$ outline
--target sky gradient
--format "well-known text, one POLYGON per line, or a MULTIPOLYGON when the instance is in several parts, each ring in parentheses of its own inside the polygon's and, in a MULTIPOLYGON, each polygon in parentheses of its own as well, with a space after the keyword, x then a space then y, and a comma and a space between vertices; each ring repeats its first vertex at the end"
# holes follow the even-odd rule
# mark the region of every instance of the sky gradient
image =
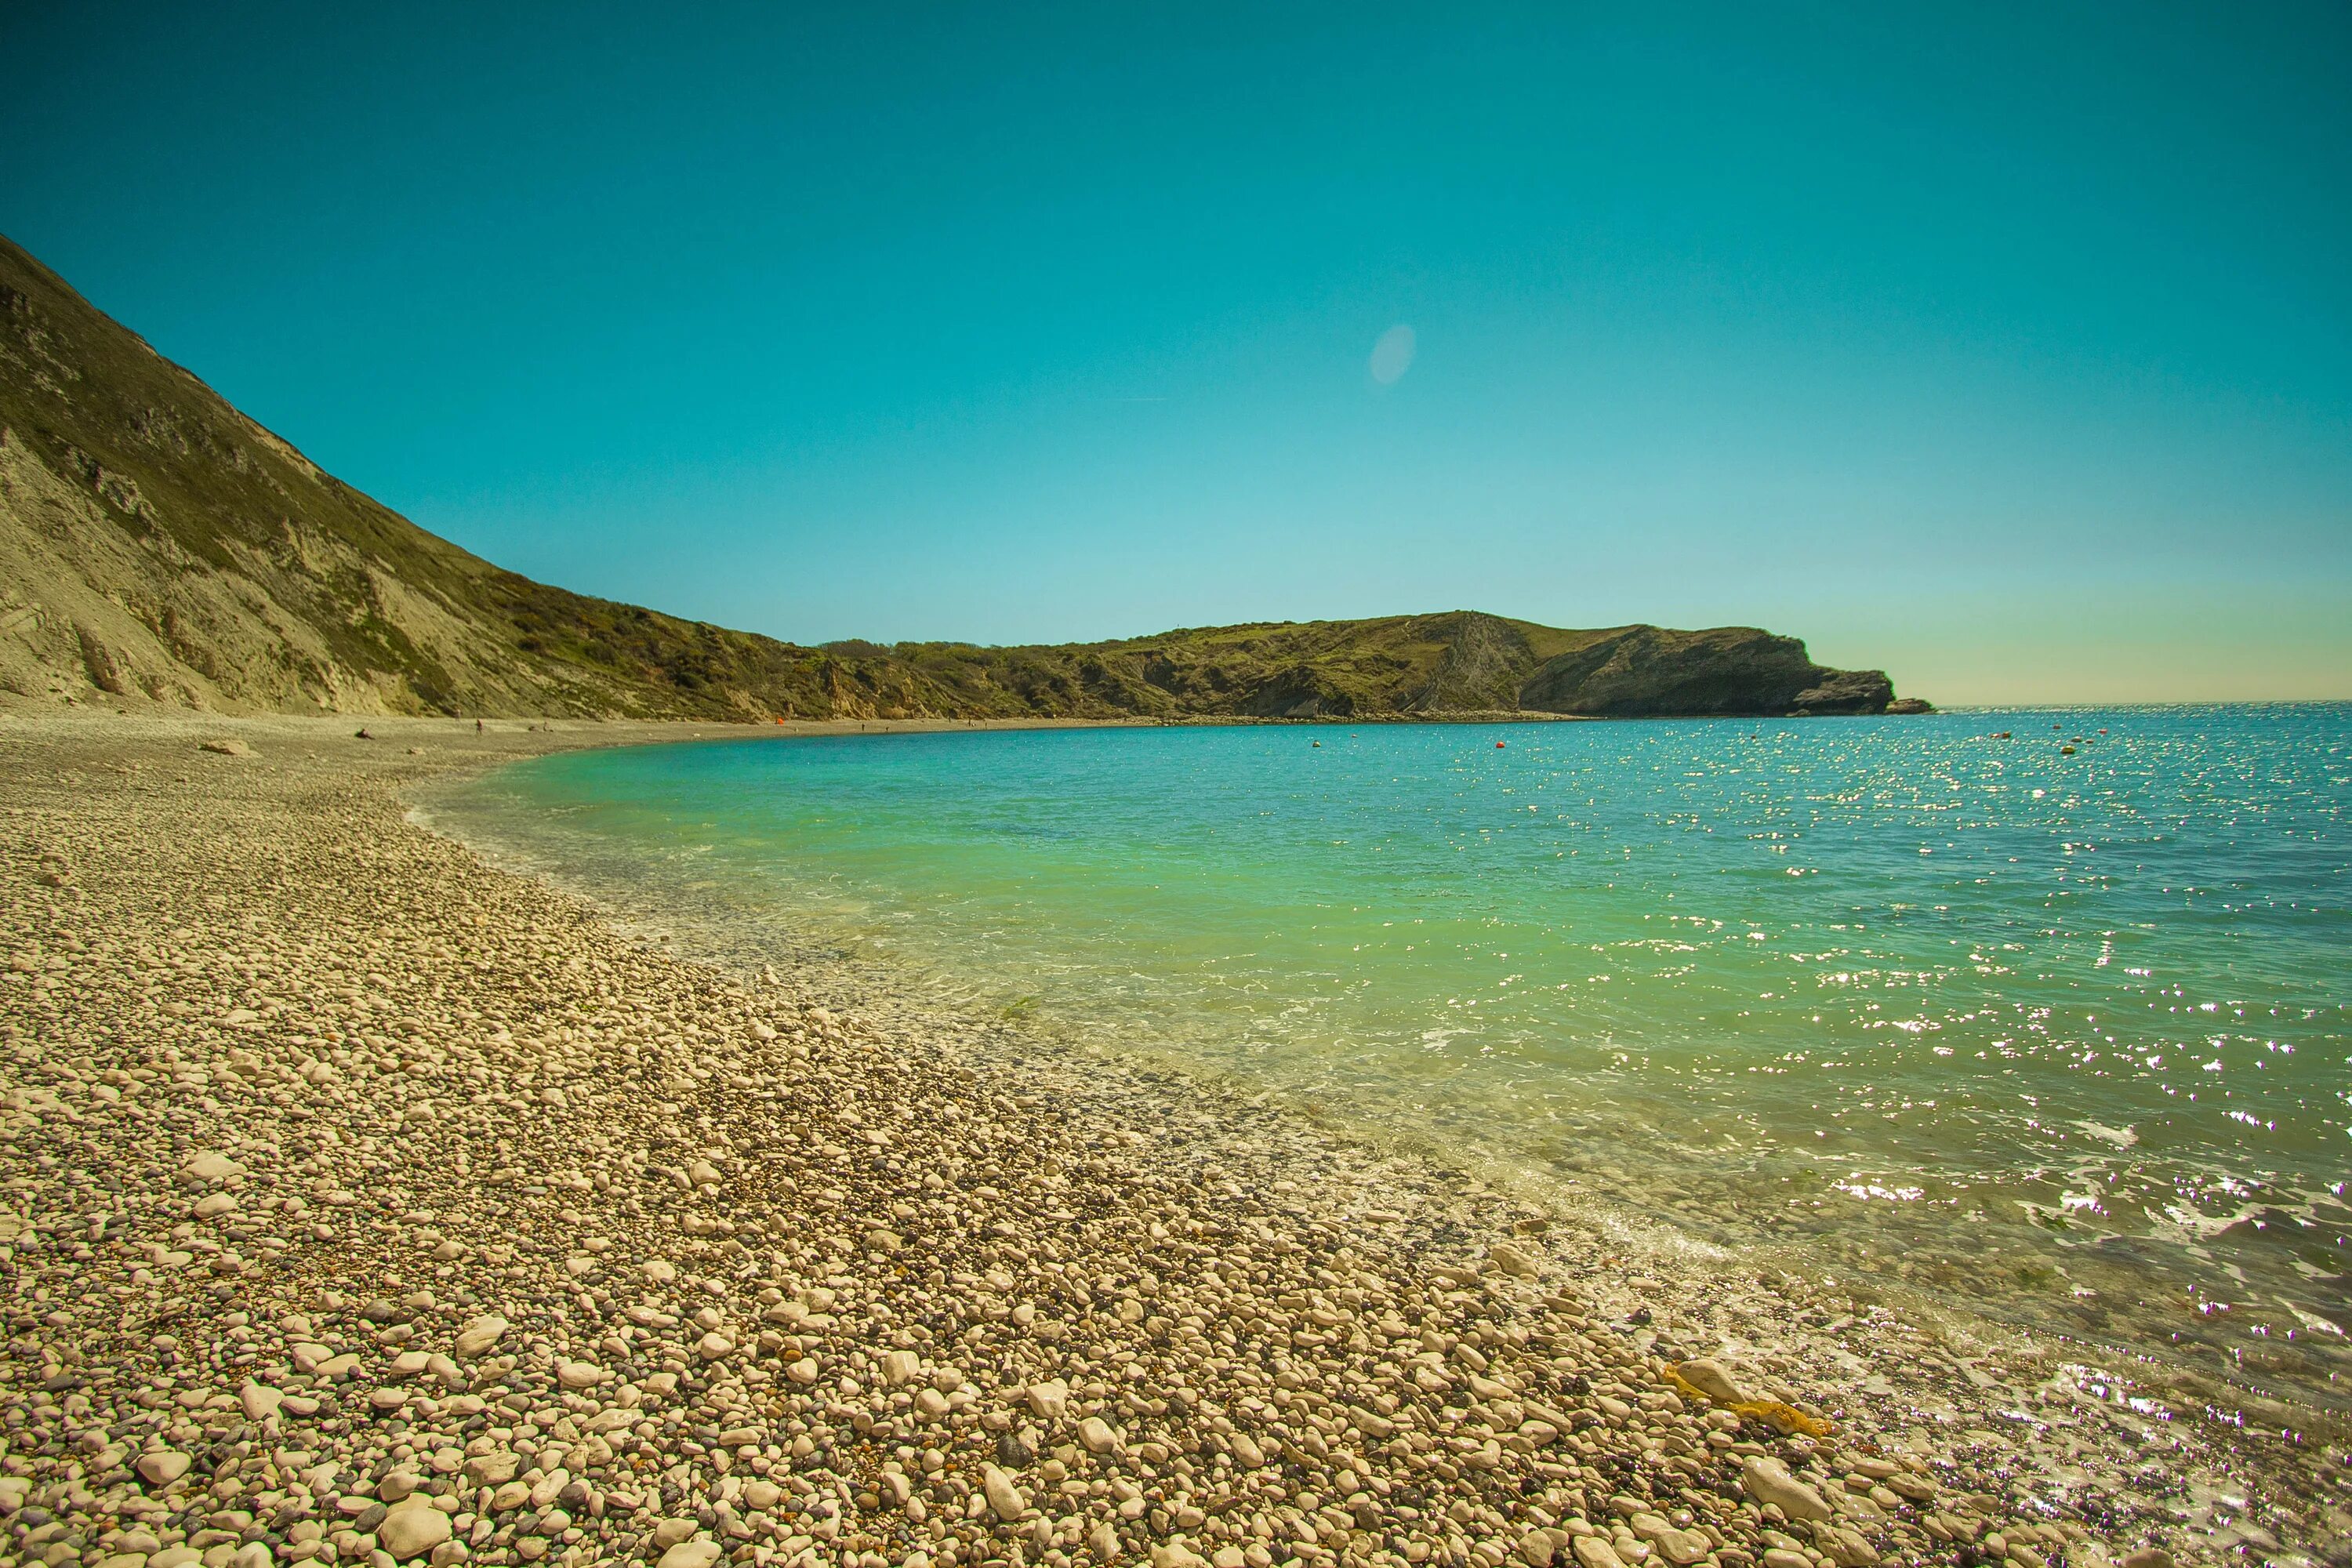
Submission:
POLYGON ((794 639, 1089 640, 1181 626, 1472 607, 1565 626, 1759 624, 1803 637, 1824 663, 1885 667, 1902 690, 1945 701, 2352 697, 2352 12, 2337 5, 1893 7, 932 7, 523 9, 93 5, 0 15, 0 230, 332 472, 490 560, 562 585, 794 639))

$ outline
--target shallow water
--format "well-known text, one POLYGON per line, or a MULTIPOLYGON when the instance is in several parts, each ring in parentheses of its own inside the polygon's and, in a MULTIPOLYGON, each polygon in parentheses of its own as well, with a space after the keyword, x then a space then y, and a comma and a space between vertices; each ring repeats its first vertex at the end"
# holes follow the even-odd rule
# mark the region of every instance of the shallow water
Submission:
POLYGON ((1639 1205, 1718 1244, 1763 1246, 1858 1289, 1920 1293, 2290 1398, 2343 1406, 2352 1092, 2346 796, 2352 784, 2352 708, 2324 706, 1958 713, 1902 720, 1129 729, 792 739, 571 753, 507 768, 434 805, 452 827, 587 878, 851 948, 1107 1049, 1171 1054, 1543 1184, 1639 1205))

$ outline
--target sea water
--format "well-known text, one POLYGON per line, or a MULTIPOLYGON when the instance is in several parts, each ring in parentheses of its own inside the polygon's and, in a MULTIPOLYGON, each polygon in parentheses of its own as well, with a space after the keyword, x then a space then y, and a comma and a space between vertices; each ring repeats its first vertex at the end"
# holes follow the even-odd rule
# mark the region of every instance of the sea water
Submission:
POLYGON ((1708 1243, 1828 1277, 1855 1292, 1961 1306, 2161 1367, 2228 1405, 2233 1387, 2336 1407, 2352 1402, 2346 1237, 2352 1233, 2352 707, 2272 706, 1955 713, 1905 719, 1137 728, 780 738, 559 754, 503 769, 435 806, 457 830, 591 879, 851 951, 1087 1047, 1168 1061, 1568 1195, 1628 1205, 1708 1243))

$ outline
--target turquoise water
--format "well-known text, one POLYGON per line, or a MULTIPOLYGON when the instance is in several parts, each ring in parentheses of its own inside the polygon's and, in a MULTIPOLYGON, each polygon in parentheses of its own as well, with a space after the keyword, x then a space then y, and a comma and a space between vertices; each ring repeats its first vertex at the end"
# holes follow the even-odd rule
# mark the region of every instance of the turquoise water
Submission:
POLYGON ((1118 1053, 1170 1056, 1486 1164, 1518 1180, 1633 1205, 1718 1244, 1758 1247, 1867 1292, 1925 1294, 2273 1393, 2343 1404, 2352 1089, 2346 800, 2352 778, 2352 708, 2326 706, 1966 713, 1900 720, 1128 729, 792 739, 572 753, 506 769, 440 807, 459 827, 654 896, 694 900, 968 988, 969 999, 1118 1053))

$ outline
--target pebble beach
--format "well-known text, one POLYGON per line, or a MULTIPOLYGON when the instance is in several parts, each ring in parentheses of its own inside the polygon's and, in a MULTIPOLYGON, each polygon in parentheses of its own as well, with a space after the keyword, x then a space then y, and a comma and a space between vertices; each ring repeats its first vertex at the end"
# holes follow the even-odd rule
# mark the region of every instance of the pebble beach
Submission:
POLYGON ((1926 1316, 1685 1238, 1643 1216, 1551 1206, 1302 1113, 892 992, 886 978, 723 962, 651 939, 575 890, 506 871, 412 819, 413 791, 442 775, 562 747, 691 738, 692 726, 365 720, 149 718, 0 714, 0 1262, 9 1340, 0 1380, 0 1559, 97 1568, 416 1563, 1234 1568, 1858 1568, 1913 1563, 2047 1568, 2344 1561, 2352 1549, 2352 1456, 2317 1419, 2219 1420, 2078 1348, 1926 1316))

